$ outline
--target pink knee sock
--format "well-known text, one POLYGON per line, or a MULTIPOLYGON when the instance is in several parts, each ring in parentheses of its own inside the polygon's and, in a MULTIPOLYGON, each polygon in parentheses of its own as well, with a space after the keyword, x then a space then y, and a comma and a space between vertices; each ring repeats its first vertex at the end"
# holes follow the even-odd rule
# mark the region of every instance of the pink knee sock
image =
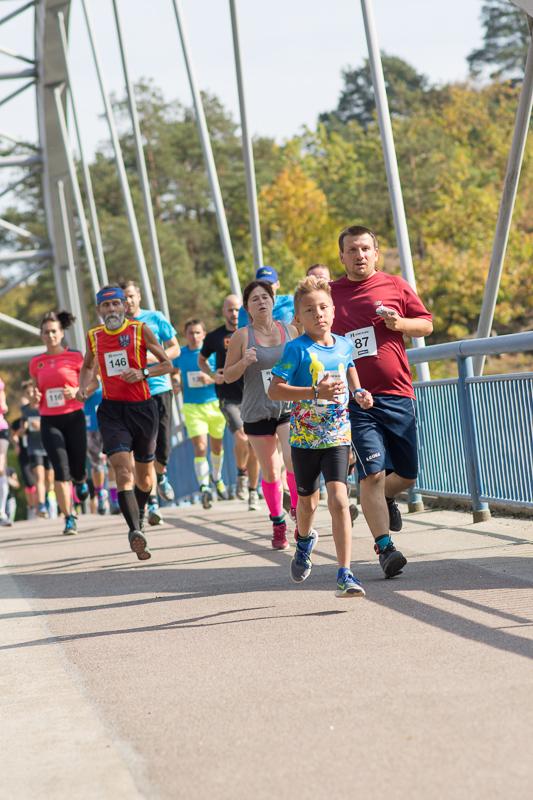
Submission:
POLYGON ((294 473, 287 470, 286 475, 287 484, 289 489, 291 500, 291 507, 296 508, 298 500, 298 496, 296 482, 294 473))
POLYGON ((262 485, 263 494, 269 510, 272 517, 279 517, 283 516, 282 499, 282 486, 280 480, 270 483, 266 482, 263 478, 262 485))

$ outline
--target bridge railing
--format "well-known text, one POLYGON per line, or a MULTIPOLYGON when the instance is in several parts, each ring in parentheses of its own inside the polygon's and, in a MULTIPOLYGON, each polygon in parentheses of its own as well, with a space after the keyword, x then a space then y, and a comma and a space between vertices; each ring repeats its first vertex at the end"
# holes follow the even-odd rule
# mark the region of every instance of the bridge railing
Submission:
POLYGON ((525 508, 533 508, 533 372, 479 377, 473 375, 472 357, 476 356, 533 351, 533 331, 505 336, 455 342, 408 350, 409 363, 455 358, 458 366, 458 379, 415 383, 418 411, 419 456, 420 462, 419 474, 412 502, 416 508, 420 493, 453 498, 471 498, 474 521, 486 520, 490 515, 488 503, 494 501, 525 508))
MULTIPOLYGON (((533 508, 533 372, 483 377, 473 377, 472 356, 533 351, 533 332, 440 344, 408 350, 410 364, 455 358, 458 365, 458 378, 415 383, 418 411, 419 456, 420 464, 417 486, 411 498, 411 508, 417 508, 422 501, 420 493, 432 496, 466 499, 471 498, 475 522, 490 517, 488 502, 497 501, 526 508, 533 508)), ((193 465, 193 449, 189 438, 172 449, 169 465, 169 475, 178 499, 191 498, 198 490, 193 465)), ((235 484, 236 474, 232 436, 226 428, 224 439, 224 463, 223 478, 228 486, 235 484)))

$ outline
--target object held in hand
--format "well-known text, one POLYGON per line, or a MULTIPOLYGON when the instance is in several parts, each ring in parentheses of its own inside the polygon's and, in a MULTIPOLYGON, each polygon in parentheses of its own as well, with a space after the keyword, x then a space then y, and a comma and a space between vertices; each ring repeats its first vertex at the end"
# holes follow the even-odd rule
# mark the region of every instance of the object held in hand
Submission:
POLYGON ((376 312, 379 316, 384 317, 390 314, 394 314, 395 310, 386 306, 382 304, 380 304, 380 305, 376 307, 376 312))

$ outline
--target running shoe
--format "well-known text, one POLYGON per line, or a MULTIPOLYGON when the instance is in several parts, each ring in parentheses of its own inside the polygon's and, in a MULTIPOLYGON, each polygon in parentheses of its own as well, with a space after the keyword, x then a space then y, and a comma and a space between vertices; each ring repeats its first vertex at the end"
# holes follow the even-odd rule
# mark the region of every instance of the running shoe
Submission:
POLYGON ((336 597, 346 597, 351 598, 364 597, 366 593, 360 581, 350 572, 345 572, 342 577, 337 579, 337 588, 335 593, 336 597))
POLYGON ((157 476, 157 490, 161 498, 165 500, 170 502, 175 499, 175 495, 174 490, 170 482, 166 473, 157 476))
POLYGON ((311 554, 318 541, 318 534, 316 530, 312 529, 309 534, 309 541, 304 541, 301 539, 297 539, 296 549, 290 565, 290 574, 293 581, 298 583, 305 581, 311 572, 312 567, 311 554))
POLYGON ((393 498, 386 498, 388 508, 389 516, 389 530, 396 532, 400 531, 402 528, 402 518, 400 510, 397 504, 393 498))
POLYGON ((228 495, 226 487, 222 479, 215 482, 215 487, 218 499, 221 500, 228 500, 228 495))
POLYGON ((73 535, 77 534, 77 518, 72 514, 66 516, 65 521, 65 526, 63 530, 63 535, 73 535))
POLYGON ((379 557, 379 563, 382 568, 386 578, 391 578, 401 573, 403 567, 407 564, 407 560, 400 551, 397 550, 392 542, 382 551, 379 550, 379 546, 375 543, 374 548, 379 557))
POLYGON ((239 500, 245 501, 247 493, 248 485, 248 477, 245 475, 237 475, 236 491, 236 495, 239 500))
POLYGON ((259 504, 259 499, 257 490, 253 489, 249 489, 248 496, 248 511, 257 511, 259 504))
POLYGON ((161 511, 159 505, 155 503, 148 504, 148 522, 150 526, 156 526, 163 523, 163 519, 161 511))
POLYGON ((107 511, 107 500, 108 494, 106 489, 102 489, 98 492, 97 501, 97 513, 100 515, 105 515, 107 511))
POLYGON ((212 492, 209 486, 203 485, 205 486, 200 487, 201 495, 201 500, 203 508, 207 510, 211 508, 213 499, 212 492))
POLYGON ((146 538, 142 532, 138 530, 133 530, 128 533, 130 548, 137 556, 138 560, 147 560, 151 558, 151 553, 148 547, 146 538))
POLYGON ((12 523, 11 519, 6 515, 4 514, 0 516, 0 526, 5 527, 11 527, 13 523, 12 523))
POLYGON ((285 521, 273 524, 272 548, 278 550, 285 550, 289 548, 289 543, 286 536, 287 528, 285 521))
POLYGON ((111 516, 112 515, 118 515, 121 513, 119 504, 116 502, 110 501, 109 506, 111 516))
POLYGON ((356 505, 352 503, 353 504, 349 504, 349 511, 352 525, 353 525, 359 514, 359 513, 358 509, 356 505))
POLYGON ((38 506, 38 512, 37 510, 38 517, 43 518, 48 518, 48 510, 46 502, 42 503, 39 503, 38 506))
POLYGON ((76 494, 78 499, 81 503, 89 497, 89 487, 86 481, 79 483, 74 483, 76 494))

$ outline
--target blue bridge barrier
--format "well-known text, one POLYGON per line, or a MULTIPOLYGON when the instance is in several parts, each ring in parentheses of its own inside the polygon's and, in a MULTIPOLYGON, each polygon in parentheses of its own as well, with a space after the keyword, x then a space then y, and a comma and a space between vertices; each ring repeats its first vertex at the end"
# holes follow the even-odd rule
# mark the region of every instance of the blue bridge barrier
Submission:
POLYGON ((471 497, 475 522, 489 517, 488 502, 493 501, 533 509, 533 372, 474 378, 472 358, 476 356, 533 350, 533 331, 520 334, 443 344, 408 350, 410 364, 456 357, 458 368, 458 379, 440 380, 414 384, 417 398, 420 469, 415 492, 436 496, 463 498, 471 497))

